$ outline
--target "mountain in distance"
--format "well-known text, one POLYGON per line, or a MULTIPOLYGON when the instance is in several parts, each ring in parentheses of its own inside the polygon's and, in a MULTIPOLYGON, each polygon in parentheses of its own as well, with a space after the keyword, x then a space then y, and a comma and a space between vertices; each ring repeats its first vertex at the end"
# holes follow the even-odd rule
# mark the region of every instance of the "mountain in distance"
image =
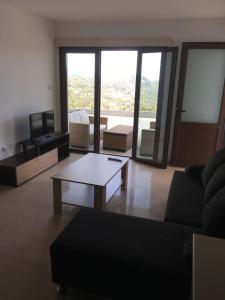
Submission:
MULTIPOLYGON (((127 80, 118 79, 118 81, 110 82, 102 82, 101 93, 101 109, 106 110, 120 110, 133 111, 134 107, 135 85, 135 77, 131 77, 127 80)), ((68 77, 68 91, 69 107, 70 109, 81 108, 94 109, 94 79, 75 75, 68 77)), ((152 81, 143 76, 141 83, 140 108, 140 111, 156 111, 158 94, 158 89, 159 81, 157 80, 152 81)))

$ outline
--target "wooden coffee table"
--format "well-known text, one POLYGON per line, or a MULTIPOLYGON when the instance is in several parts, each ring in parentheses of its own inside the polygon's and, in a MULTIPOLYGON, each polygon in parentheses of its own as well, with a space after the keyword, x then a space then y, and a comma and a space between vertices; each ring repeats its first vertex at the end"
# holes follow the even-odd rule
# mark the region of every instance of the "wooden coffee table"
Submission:
POLYGON ((127 180, 128 164, 129 158, 125 157, 89 153, 73 163, 67 167, 61 172, 51 177, 53 180, 53 192, 54 214, 61 215, 62 213, 62 181, 78 183, 94 186, 94 208, 99 209, 104 209, 106 202, 106 186, 115 175, 121 170, 121 183, 120 185, 122 189, 126 190, 127 186, 127 180), (118 159, 121 161, 113 161, 108 159, 111 158, 118 159))

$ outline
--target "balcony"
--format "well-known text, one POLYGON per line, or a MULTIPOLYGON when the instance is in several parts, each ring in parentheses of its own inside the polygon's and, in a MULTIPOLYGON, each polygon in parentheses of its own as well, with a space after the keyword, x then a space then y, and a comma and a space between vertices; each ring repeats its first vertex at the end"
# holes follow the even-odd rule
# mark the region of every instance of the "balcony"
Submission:
MULTIPOLYGON (((155 117, 155 113, 153 112, 142 111, 139 115, 138 126, 138 136, 137 151, 137 155, 142 157, 146 156, 148 158, 152 157, 153 152, 154 136, 154 126, 156 118, 155 117), (149 133, 153 137, 151 138, 149 137, 149 133)), ((107 129, 111 129, 118 125, 124 125, 133 127, 134 113, 130 111, 108 110, 101 110, 101 119, 107 119, 107 129)), ((111 149, 109 150, 103 149, 103 134, 100 143, 100 152, 110 154, 117 155, 132 156, 132 147, 131 147, 125 151, 120 151, 111 149)), ((93 137, 87 147, 81 147, 78 145, 71 145, 71 148, 78 150, 93 150, 93 137)), ((94 115, 94 111, 89 109, 85 109, 89 117, 94 115)), ((92 123, 92 126, 92 135, 94 126, 92 123)), ((91 122, 93 122, 93 118, 90 118, 91 122)))

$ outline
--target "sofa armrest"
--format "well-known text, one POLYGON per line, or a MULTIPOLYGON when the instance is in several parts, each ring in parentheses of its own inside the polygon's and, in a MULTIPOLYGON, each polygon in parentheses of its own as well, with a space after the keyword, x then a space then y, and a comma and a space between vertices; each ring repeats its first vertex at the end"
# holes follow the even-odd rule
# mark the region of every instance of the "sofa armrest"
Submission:
MULTIPOLYGON (((108 128, 108 118, 106 117, 100 117, 100 124, 105 125, 106 125, 106 128, 108 128)), ((94 116, 89 116, 90 123, 93 124, 94 124, 94 116)))
POLYGON ((203 171, 205 165, 193 165, 191 166, 190 166, 185 169, 185 173, 189 176, 194 178, 198 180, 201 180, 202 171, 203 171))
POLYGON ((90 124, 74 123, 69 123, 70 142, 70 146, 71 145, 82 147, 89 147, 90 141, 90 124))

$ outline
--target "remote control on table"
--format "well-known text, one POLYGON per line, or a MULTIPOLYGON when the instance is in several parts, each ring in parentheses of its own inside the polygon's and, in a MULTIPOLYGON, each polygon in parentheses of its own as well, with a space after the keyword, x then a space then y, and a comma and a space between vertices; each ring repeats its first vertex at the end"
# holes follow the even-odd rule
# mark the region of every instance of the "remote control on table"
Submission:
POLYGON ((108 157, 108 160, 120 162, 122 162, 122 160, 118 158, 108 157))

